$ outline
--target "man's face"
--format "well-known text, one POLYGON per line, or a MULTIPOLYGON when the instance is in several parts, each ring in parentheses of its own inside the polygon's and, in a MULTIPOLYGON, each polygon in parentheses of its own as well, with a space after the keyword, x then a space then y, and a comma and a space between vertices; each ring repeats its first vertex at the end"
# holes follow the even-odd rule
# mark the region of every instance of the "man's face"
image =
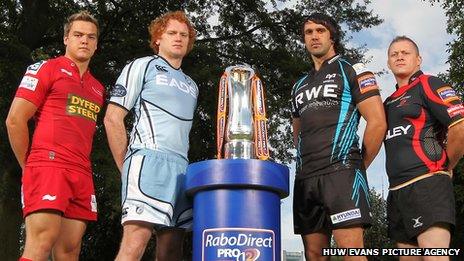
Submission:
POLYGON ((320 24, 315 23, 311 21, 307 21, 304 26, 304 36, 305 44, 306 48, 312 56, 318 57, 318 58, 326 56, 330 52, 328 51, 333 51, 333 42, 330 38, 330 31, 324 26, 320 24))
POLYGON ((159 45, 159 50, 158 54, 166 58, 178 59, 182 59, 186 55, 189 41, 189 31, 187 25, 176 20, 169 20, 165 31, 160 38, 156 40, 156 44, 159 45))
POLYGON ((97 29, 96 25, 90 22, 84 21, 74 21, 71 26, 70 30, 67 36, 64 37, 64 43, 66 47, 66 56, 77 62, 85 62, 90 60, 94 53, 97 48, 97 29))
POLYGON ((420 69, 421 62, 421 58, 415 48, 413 44, 409 41, 405 40, 401 40, 392 44, 388 51, 388 67, 396 77, 407 78, 411 76, 420 69))

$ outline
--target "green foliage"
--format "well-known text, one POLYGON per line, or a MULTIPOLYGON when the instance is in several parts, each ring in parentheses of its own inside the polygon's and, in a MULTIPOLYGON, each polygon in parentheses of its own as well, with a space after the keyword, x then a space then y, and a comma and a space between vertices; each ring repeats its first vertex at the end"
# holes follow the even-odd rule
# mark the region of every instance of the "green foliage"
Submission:
MULTIPOLYGON (((448 60, 451 69, 443 77, 448 80, 460 94, 462 99, 464 96, 464 22, 464 2, 455 0, 428 0, 433 4, 437 3, 441 5, 446 12, 447 18, 447 32, 456 36, 448 46, 449 47, 448 51, 450 54, 448 60)), ((454 181, 453 179, 456 203, 456 226, 453 232, 451 246, 455 248, 464 249, 464 179, 463 175, 464 171, 464 161, 462 158, 454 170, 454 181)), ((453 260, 464 260, 464 253, 460 253, 459 257, 454 257, 453 260)))
MULTIPOLYGON (((394 243, 388 238, 387 229, 386 200, 378 193, 374 189, 370 189, 369 194, 372 217, 372 227, 366 230, 364 236, 365 248, 391 248, 395 247, 394 243)), ((395 257, 390 257, 385 256, 377 260, 395 260, 395 257)))
MULTIPOLYGON (((183 62, 183 70, 198 83, 200 91, 197 111, 191 134, 190 161, 195 161, 213 158, 215 154, 216 110, 218 81, 225 68, 230 65, 245 62, 253 66, 261 77, 266 88, 267 106, 272 159, 283 162, 291 161, 290 102, 290 92, 293 84, 311 65, 299 35, 301 18, 315 11, 331 13, 348 30, 356 31, 379 24, 381 20, 367 8, 369 1, 340 0, 334 1, 312 0, 298 1, 293 8, 278 8, 285 1, 223 0, 174 1, 118 0, 105 1, 31 0, 27 1, 5 0, 0 2, 0 80, 2 84, 0 99, 0 114, 6 117, 10 103, 26 67, 34 61, 63 54, 63 24, 65 17, 81 9, 88 9, 99 19, 101 27, 98 50, 91 64, 92 73, 109 89, 126 63, 135 58, 152 54, 148 44, 147 26, 152 19, 169 10, 185 9, 198 31, 198 39, 193 50, 183 62)), ((120 179, 108 148, 100 116, 92 156, 99 213, 99 221, 89 225, 82 247, 81 260, 112 260, 117 251, 121 235, 120 216, 120 179)), ((21 221, 19 198, 20 170, 9 147, 5 126, 0 123, 0 159, 3 167, 0 200, 0 224, 9 224, 7 229, 0 230, 2 244, 0 254, 5 260, 15 260, 19 254, 19 225, 21 221)), ((345 50, 351 57, 362 57, 363 50, 345 50)))
MULTIPOLYGON (((455 167, 454 172, 454 181, 453 179, 454 186, 456 205, 456 227, 452 236, 452 241, 451 246, 454 248, 464 249, 464 190, 464 160, 461 159, 457 166, 455 167)), ((464 257, 464 254, 461 254, 460 257, 464 257)))
POLYGON ((447 25, 447 32, 457 36, 449 45, 449 49, 450 55, 448 59, 450 66, 449 76, 453 83, 459 90, 461 94, 464 94, 464 76, 462 72, 464 71, 464 10, 464 1, 446 0, 442 0, 440 1, 430 1, 433 2, 440 2, 445 10, 448 18, 447 25))

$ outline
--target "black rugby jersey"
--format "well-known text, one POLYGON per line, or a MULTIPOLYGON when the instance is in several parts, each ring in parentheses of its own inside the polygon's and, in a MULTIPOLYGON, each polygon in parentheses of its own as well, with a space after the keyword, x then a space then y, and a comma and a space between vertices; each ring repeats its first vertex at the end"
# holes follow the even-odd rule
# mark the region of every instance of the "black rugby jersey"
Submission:
POLYGON ((386 161, 386 167, 391 188, 421 175, 442 170, 447 170, 447 156, 443 146, 448 127, 464 119, 464 108, 459 97, 452 88, 437 77, 426 75, 419 71, 409 79, 409 84, 398 88, 392 95, 385 100, 384 104, 387 117, 388 131, 385 139, 386 161))
POLYGON ((360 116, 356 106, 360 102, 368 98, 379 94, 378 88, 375 77, 362 63, 355 63, 338 55, 326 60, 318 71, 313 70, 296 82, 292 91, 292 109, 293 117, 300 119, 301 124, 297 147, 297 178, 302 178, 330 173, 343 169, 361 168, 362 160, 358 140, 357 130, 360 116))

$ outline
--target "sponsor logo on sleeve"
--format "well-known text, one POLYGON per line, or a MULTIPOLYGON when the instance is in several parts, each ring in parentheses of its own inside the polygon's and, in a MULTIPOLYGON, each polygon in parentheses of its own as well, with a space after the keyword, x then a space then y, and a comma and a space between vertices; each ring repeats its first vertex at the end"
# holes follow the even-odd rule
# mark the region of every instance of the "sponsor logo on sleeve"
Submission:
POLYGON ((37 73, 40 69, 46 62, 47 61, 42 61, 38 62, 32 65, 28 66, 26 73, 27 74, 29 74, 36 75, 37 73))
POLYGON ((464 106, 461 104, 457 104, 459 105, 454 105, 448 108, 447 111, 448 113, 451 118, 456 116, 459 115, 464 115, 464 106))
POLYGON ((35 91, 36 88, 39 80, 38 79, 31 76, 26 76, 28 75, 24 76, 20 83, 19 88, 25 88, 32 91, 35 91))
POLYGON ((68 94, 68 99, 66 109, 68 115, 77 115, 96 122, 97 120, 97 116, 101 109, 101 107, 95 103, 85 99, 85 98, 72 94, 68 94))
POLYGON ((449 86, 445 86, 437 90, 437 93, 444 103, 448 103, 452 101, 459 100, 459 98, 456 94, 454 90, 449 86))
POLYGON ((368 73, 358 78, 358 83, 360 90, 361 94, 363 94, 369 91, 378 89, 377 83, 375 77, 372 73, 368 73))
POLYGON ((352 67, 355 71, 357 76, 361 74, 369 71, 364 64, 365 63, 357 63, 352 66, 352 67))
POLYGON ((123 97, 127 94, 127 90, 126 89, 123 85, 120 84, 116 84, 111 90, 110 92, 110 96, 113 97, 123 97))

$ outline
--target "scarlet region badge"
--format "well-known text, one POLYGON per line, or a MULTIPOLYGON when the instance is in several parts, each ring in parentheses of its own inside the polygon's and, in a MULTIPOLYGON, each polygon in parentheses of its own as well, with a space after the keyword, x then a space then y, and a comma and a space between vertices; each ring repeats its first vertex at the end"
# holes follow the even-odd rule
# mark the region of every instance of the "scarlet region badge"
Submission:
POLYGON ((226 260, 231 261, 258 261, 262 260, 271 261, 275 261, 275 236, 273 230, 246 228, 217 228, 213 229, 207 229, 203 231, 202 244, 202 260, 207 261, 222 261, 226 260))

